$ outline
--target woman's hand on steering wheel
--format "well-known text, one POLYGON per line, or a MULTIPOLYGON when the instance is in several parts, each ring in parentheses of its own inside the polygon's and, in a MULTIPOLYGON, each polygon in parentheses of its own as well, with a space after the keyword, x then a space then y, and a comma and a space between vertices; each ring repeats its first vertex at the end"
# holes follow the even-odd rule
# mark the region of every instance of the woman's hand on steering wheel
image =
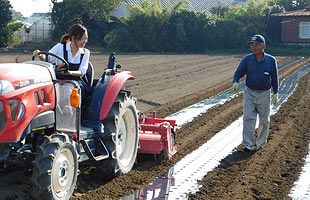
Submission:
POLYGON ((64 69, 63 71, 59 72, 63 75, 73 75, 72 71, 68 70, 65 71, 64 69))
POLYGON ((55 70, 59 72, 64 72, 68 71, 68 68, 67 68, 65 63, 63 63, 59 64, 59 65, 55 67, 55 70))
POLYGON ((63 58, 53 53, 49 52, 45 52, 37 50, 36 49, 33 53, 32 61, 33 59, 34 61, 36 56, 45 55, 45 61, 48 62, 48 56, 51 56, 61 61, 63 63, 57 66, 55 66, 55 70, 56 74, 59 73, 61 73, 63 71, 68 71, 69 69, 69 65, 67 61, 63 58))

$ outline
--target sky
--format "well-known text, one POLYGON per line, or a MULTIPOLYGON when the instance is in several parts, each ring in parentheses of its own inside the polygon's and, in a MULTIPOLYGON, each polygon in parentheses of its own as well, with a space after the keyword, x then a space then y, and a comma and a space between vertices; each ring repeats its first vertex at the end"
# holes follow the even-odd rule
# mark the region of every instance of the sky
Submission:
POLYGON ((50 5, 52 5, 51 0, 9 0, 14 10, 22 13, 24 17, 30 17, 34 12, 45 13, 51 11, 50 5))

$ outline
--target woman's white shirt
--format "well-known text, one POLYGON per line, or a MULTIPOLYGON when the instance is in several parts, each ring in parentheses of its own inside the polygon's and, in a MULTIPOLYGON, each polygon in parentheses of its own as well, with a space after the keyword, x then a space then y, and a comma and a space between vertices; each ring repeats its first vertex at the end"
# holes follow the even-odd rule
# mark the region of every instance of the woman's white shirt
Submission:
MULTIPOLYGON (((66 49, 68 52, 68 62, 72 63, 73 64, 79 64, 80 62, 81 55, 84 54, 82 61, 79 68, 79 72, 80 70, 83 76, 86 72, 88 68, 88 65, 90 56, 90 52, 88 49, 84 48, 79 48, 79 49, 75 55, 73 57, 70 45, 70 43, 67 43, 66 45, 66 49)), ((59 43, 57 44, 48 51, 51 53, 53 53, 63 58, 64 56, 63 48, 63 44, 59 43)), ((55 62, 57 66, 58 65, 62 63, 59 59, 53 58, 48 61, 50 61, 55 62)))

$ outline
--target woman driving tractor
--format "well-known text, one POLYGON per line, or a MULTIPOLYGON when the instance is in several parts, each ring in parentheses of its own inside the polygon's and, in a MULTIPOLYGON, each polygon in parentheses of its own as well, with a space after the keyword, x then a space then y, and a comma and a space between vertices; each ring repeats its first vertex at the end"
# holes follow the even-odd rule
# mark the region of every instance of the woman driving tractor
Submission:
MULTIPOLYGON (((88 88, 88 86, 82 78, 86 73, 89 64, 90 52, 88 49, 84 48, 88 40, 88 34, 86 28, 80 24, 73 24, 69 29, 68 34, 63 35, 60 42, 50 49, 49 52, 57 55, 64 58, 68 63, 68 70, 64 71, 57 75, 57 79, 66 79, 75 80, 79 82, 82 91, 88 88)), ((40 54, 41 50, 33 50, 33 56, 38 57, 41 61, 47 60, 51 62, 55 62, 56 66, 60 69, 63 65, 59 59, 46 59, 46 55, 40 54)))

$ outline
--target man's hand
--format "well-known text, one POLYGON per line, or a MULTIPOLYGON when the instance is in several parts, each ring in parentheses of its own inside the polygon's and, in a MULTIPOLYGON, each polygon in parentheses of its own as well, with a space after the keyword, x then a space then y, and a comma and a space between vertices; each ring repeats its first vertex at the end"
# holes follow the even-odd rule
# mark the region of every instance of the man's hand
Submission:
POLYGON ((279 99, 278 94, 273 94, 272 97, 272 101, 273 105, 276 105, 278 103, 279 99))
POLYGON ((238 92, 238 89, 239 85, 236 81, 234 84, 233 82, 233 90, 234 92, 238 92))

